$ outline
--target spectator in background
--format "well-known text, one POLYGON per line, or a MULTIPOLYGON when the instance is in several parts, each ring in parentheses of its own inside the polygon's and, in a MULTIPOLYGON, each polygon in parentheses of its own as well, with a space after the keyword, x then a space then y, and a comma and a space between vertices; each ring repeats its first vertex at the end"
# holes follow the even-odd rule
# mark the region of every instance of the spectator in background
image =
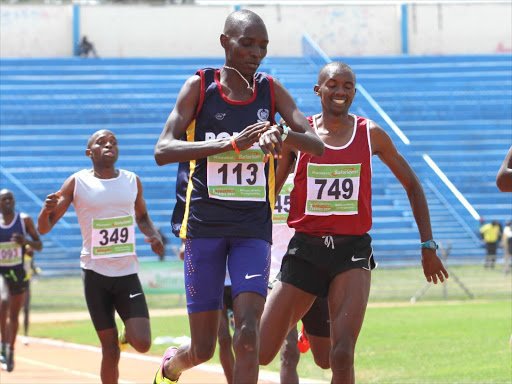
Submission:
POLYGON ((503 230, 502 239, 502 244, 504 251, 504 264, 503 266, 505 274, 511 273, 512 263, 511 265, 512 251, 512 223, 509 219, 506 224, 503 230))
POLYGON ((497 175, 496 182, 497 186, 501 192, 512 192, 512 145, 509 149, 507 154, 501 166, 497 175))
POLYGON ((490 223, 484 224, 480 229, 480 233, 485 243, 486 247, 486 256, 485 261, 484 268, 489 268, 494 269, 495 263, 497 256, 497 248, 501 233, 501 227, 499 223, 495 220, 490 223))
POLYGON ((83 57, 88 57, 90 52, 91 53, 92 53, 94 57, 98 57, 97 53, 93 44, 88 40, 86 36, 83 36, 83 37, 79 44, 78 45, 78 56, 83 57))

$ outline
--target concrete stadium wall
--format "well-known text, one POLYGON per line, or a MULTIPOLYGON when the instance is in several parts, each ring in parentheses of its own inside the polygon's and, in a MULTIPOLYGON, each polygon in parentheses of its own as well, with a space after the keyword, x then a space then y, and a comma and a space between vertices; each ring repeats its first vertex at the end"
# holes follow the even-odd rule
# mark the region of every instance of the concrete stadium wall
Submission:
MULTIPOLYGON (((81 35, 86 35, 102 57, 185 57, 189 56, 214 57, 224 56, 219 41, 225 18, 233 9, 228 6, 203 7, 199 6, 106 5, 88 6, 80 6, 78 21, 81 35)), ((335 6, 269 6, 247 7, 262 16, 268 28, 270 40, 268 56, 301 56, 300 36, 306 31, 330 56, 364 56, 399 55, 403 50, 402 43, 403 29, 401 5, 389 5, 357 6, 353 5, 335 6)), ((512 51, 512 4, 428 4, 408 5, 405 28, 408 39, 408 53, 415 55, 440 54, 486 54, 512 51)), ((0 57, 64 57, 73 55, 73 6, 21 5, 2 4, 0 11, 0 57)))

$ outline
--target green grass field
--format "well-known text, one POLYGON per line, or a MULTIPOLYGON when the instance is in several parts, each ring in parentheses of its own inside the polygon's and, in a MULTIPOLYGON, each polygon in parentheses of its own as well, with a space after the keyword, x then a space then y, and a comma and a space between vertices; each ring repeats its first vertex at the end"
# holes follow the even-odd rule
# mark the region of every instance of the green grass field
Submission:
MULTIPOLYGON (((511 301, 488 302, 438 303, 430 305, 419 305, 396 307, 369 307, 356 350, 356 382, 364 383, 510 383, 512 379, 510 339, 511 331, 511 301)), ((100 345, 90 321, 78 321, 63 323, 33 324, 30 332, 32 336, 55 338, 83 344, 100 345)), ((189 334, 187 316, 152 317, 152 336, 180 336, 189 334)), ((314 365, 311 352, 301 356, 298 374, 302 377, 330 380, 330 371, 323 371, 314 365)), ((153 345, 149 354, 161 355, 167 346, 153 345)), ((279 371, 279 361, 277 357, 270 366, 264 369, 279 371)), ((217 353, 212 362, 219 364, 217 353)))
MULTIPOLYGON (((450 268, 473 294, 477 300, 470 300, 454 280, 450 279, 445 291, 441 285, 430 287, 416 305, 409 305, 409 299, 426 284, 420 268, 380 269, 373 273, 370 303, 356 349, 356 383, 447 383, 512 383, 512 368, 510 339, 512 328, 511 278, 498 271, 484 271, 481 266, 458 266, 450 268), (429 302, 422 306, 422 301, 429 302)), ((54 312, 86 309, 79 277, 53 279, 40 279, 32 288, 34 312, 54 312)), ((32 324, 30 332, 31 336, 46 337, 99 346, 97 337, 90 321, 79 321, 66 323, 32 324)), ((151 319, 153 339, 158 336, 177 336, 190 335, 187 316, 155 317, 151 319)), ((299 367, 299 376, 329 381, 330 373, 315 366, 312 356, 309 352, 301 356, 299 367)), ((184 297, 176 294, 146 295, 150 309, 175 308, 184 307, 184 297)), ((149 353, 159 356, 165 351, 166 345, 153 345, 149 353)), ((279 372, 279 357, 265 369, 279 372)), ((220 364, 217 353, 211 362, 220 364)))

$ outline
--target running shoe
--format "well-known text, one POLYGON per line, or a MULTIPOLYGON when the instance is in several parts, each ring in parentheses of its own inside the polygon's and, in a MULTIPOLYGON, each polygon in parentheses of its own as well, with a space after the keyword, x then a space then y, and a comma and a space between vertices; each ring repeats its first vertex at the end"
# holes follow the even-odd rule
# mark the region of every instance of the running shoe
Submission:
POLYGON ((118 334, 118 344, 121 351, 124 351, 129 345, 129 344, 126 337, 126 329, 124 323, 121 329, 118 334))
POLYGON ((8 353, 6 364, 5 363, 7 372, 12 372, 14 368, 14 351, 12 348, 8 353))
POLYGON ((164 376, 164 366, 165 362, 175 356, 176 352, 177 352, 178 348, 173 346, 174 347, 169 347, 165 352, 162 361, 161 365, 158 370, 155 376, 153 384, 176 384, 178 383, 178 379, 173 381, 164 376))
POLYGON ((300 352, 301 353, 306 353, 310 348, 310 343, 306 335, 304 328, 304 324, 302 324, 302 328, 298 335, 298 340, 297 345, 300 352))

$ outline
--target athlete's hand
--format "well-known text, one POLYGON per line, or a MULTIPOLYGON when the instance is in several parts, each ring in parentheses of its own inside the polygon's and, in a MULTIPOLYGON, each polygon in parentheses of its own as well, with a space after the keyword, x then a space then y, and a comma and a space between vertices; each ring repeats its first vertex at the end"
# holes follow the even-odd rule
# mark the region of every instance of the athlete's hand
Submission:
POLYGON ((26 238, 23 234, 17 233, 13 233, 12 237, 11 237, 10 241, 15 242, 21 245, 25 245, 26 243, 26 238))
POLYGON ((47 196, 43 206, 43 210, 45 213, 49 213, 55 210, 56 207, 58 202, 61 195, 61 191, 60 190, 56 192, 48 195, 47 196))
POLYGON ((435 249, 422 248, 422 263, 424 274, 428 282, 432 282, 437 285, 437 280, 439 279, 441 283, 450 276, 444 267, 442 262, 436 253, 435 249))
POLYGON ((282 148, 282 141, 281 134, 279 130, 276 126, 272 126, 261 135, 259 139, 259 145, 265 155, 264 162, 267 162, 271 154, 276 158, 281 158, 282 148))
POLYGON ((145 238, 144 241, 151 244, 152 251, 156 254, 161 256, 164 252, 164 247, 162 239, 160 235, 156 234, 148 238, 145 238))
POLYGON ((241 151, 248 149, 253 145, 268 128, 271 124, 268 122, 258 122, 247 127, 234 138, 237 148, 241 151))

